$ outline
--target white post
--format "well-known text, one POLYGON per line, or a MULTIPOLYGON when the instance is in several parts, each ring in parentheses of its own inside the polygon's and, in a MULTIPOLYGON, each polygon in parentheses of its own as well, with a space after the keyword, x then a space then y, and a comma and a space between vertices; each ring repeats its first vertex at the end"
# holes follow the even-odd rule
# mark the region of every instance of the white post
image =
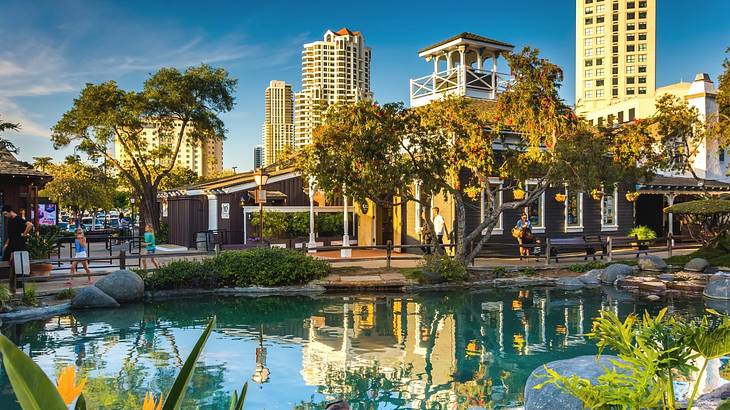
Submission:
POLYGON ((350 248, 349 238, 348 213, 348 199, 346 195, 343 195, 343 201, 344 205, 343 210, 343 231, 344 231, 342 243, 341 253, 341 257, 346 258, 350 258, 352 255, 352 251, 350 248))
MULTIPOLYGON (((667 216, 668 216, 668 234, 673 237, 673 213, 669 212, 667 216)), ((675 193, 670 193, 667 195, 668 201, 668 206, 672 206, 674 204, 674 200, 676 195, 675 193)), ((672 241, 673 243, 673 238, 672 241)))
POLYGON ((309 184, 309 221, 310 228, 309 235, 309 241, 307 244, 308 252, 312 253, 316 252, 315 248, 316 248, 315 228, 314 209, 313 200, 315 183, 314 179, 310 179, 309 184))
POLYGON ((492 94, 492 98, 496 100, 497 86, 497 53, 495 52, 492 57, 492 89, 493 87, 492 94))
POLYGON ((483 70, 483 60, 482 51, 480 48, 477 53, 477 61, 476 59, 477 67, 475 67, 479 70, 483 70))
POLYGON ((244 245, 247 244, 247 224, 248 224, 245 206, 242 207, 243 215, 243 241, 244 245))
POLYGON ((482 188, 480 192, 480 223, 484 221, 486 217, 486 195, 484 186, 482 186, 482 188))
POLYGON ((460 62, 459 71, 461 76, 461 80, 460 82, 462 90, 462 95, 466 95, 466 88, 467 78, 466 73, 465 50, 464 46, 459 48, 460 58, 460 62))

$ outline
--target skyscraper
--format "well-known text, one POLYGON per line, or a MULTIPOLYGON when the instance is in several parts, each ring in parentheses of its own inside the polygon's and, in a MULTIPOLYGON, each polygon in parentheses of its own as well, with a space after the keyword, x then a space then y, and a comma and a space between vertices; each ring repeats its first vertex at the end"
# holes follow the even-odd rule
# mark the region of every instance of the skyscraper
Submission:
POLYGON ((655 93, 656 47, 656 0, 576 0, 576 103, 577 111, 582 114, 634 96, 651 96, 655 93))
POLYGON ((273 80, 267 88, 265 92, 265 118, 262 130, 263 152, 263 165, 266 166, 277 162, 278 156, 282 150, 294 144, 294 114, 292 86, 283 81, 273 80))
POLYGON ((370 71, 371 49, 365 45, 362 33, 344 28, 336 32, 329 30, 325 32, 323 40, 305 44, 302 54, 302 90, 295 95, 295 146, 300 147, 311 142, 312 131, 321 123, 323 110, 329 105, 341 102, 354 102, 364 98, 372 98, 370 87, 370 71))
POLYGON ((264 148, 262 145, 258 145, 254 147, 253 154, 254 170, 262 167, 263 165, 263 154, 264 148))

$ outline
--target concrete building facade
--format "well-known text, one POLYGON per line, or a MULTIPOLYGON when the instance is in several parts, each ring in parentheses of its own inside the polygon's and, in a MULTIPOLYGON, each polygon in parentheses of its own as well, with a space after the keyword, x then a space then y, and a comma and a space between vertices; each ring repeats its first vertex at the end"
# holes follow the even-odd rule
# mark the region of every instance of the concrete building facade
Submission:
MULTIPOLYGON (((204 143, 195 142, 191 137, 194 127, 188 125, 175 161, 176 166, 184 167, 193 171, 199 176, 205 177, 220 174, 223 169, 223 142, 219 140, 210 140, 204 143)), ((142 148, 150 152, 166 145, 172 145, 182 126, 182 121, 175 121, 169 136, 160 132, 160 124, 154 121, 150 121, 144 125, 142 133, 145 143, 142 148)), ((130 159, 128 154, 118 139, 115 139, 114 148, 114 158, 123 163, 130 159)), ((164 162, 158 165, 166 165, 164 162)))
POLYGON ((656 86, 656 0, 576 0, 576 106, 578 113, 588 112, 627 98, 649 96, 654 94, 656 86))
POLYGON ((253 168, 254 170, 262 167, 263 165, 263 153, 264 149, 262 145, 258 145, 254 147, 253 154, 253 168))
POLYGON ((276 163, 281 152, 294 144, 294 106, 292 86, 283 81, 273 80, 270 83, 265 92, 265 117, 262 129, 263 156, 261 165, 265 166, 276 163))
POLYGON ((302 53, 302 90, 295 95, 295 146, 300 147, 310 143, 313 130, 321 124, 324 111, 330 105, 343 102, 355 102, 365 98, 372 98, 370 87, 370 73, 371 49, 365 45, 364 38, 360 32, 344 28, 335 32, 331 30, 325 32, 323 40, 305 44, 302 53))

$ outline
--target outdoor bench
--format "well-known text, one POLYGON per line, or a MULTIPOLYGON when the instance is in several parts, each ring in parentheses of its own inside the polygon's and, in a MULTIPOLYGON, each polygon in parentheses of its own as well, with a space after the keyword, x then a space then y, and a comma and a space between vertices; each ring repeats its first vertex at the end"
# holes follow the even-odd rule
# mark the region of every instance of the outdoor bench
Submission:
POLYGON ((559 262, 559 256, 561 253, 572 252, 584 252, 584 260, 587 260, 588 256, 592 256, 594 260, 596 260, 594 243, 587 243, 584 237, 568 237, 566 238, 553 238, 549 239, 550 252, 548 257, 554 258, 556 262, 559 262))

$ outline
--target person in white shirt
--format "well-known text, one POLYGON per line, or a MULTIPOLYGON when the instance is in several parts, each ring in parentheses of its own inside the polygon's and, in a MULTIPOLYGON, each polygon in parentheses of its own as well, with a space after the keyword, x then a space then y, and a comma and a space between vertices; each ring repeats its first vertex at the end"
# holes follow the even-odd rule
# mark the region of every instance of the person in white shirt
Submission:
POLYGON ((437 239, 437 243, 441 244, 445 243, 443 241, 444 235, 448 235, 448 230, 446 227, 444 218, 439 214, 440 211, 438 207, 434 207, 432 210, 433 214, 433 219, 432 219, 434 227, 434 232, 437 239))

